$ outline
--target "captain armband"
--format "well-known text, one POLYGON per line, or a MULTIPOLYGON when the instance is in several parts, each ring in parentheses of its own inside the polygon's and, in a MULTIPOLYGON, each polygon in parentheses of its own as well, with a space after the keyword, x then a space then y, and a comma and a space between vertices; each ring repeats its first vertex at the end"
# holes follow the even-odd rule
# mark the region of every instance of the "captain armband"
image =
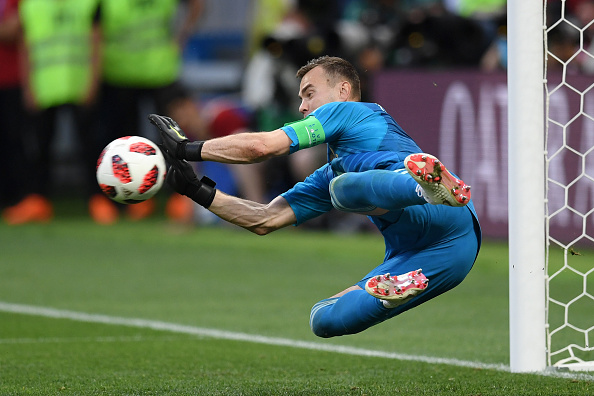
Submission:
POLYGON ((325 143, 325 133, 323 128, 318 119, 312 116, 309 116, 305 119, 285 124, 285 126, 290 126, 295 131, 299 144, 299 149, 309 148, 320 144, 325 143))

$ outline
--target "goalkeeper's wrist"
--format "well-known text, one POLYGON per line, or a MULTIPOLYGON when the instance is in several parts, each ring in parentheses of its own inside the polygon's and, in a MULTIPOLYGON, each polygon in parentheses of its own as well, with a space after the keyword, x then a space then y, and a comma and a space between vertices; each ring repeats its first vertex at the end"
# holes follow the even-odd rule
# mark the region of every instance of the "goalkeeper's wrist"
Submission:
POLYGON ((215 185, 217 184, 212 180, 204 175, 200 181, 199 185, 191 185, 190 191, 185 194, 195 202, 204 207, 207 208, 209 207, 214 199, 216 192, 215 185))
POLYGON ((184 159, 190 161, 202 161, 202 154, 201 154, 204 141, 197 141, 193 142, 183 141, 178 145, 177 154, 178 159, 184 159))

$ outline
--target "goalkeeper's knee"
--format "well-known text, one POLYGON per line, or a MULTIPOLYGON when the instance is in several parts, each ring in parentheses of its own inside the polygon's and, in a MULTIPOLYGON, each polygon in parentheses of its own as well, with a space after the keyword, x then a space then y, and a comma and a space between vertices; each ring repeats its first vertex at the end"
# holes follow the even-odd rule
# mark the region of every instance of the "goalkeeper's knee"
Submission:
POLYGON ((325 314, 328 309, 339 299, 337 298, 329 298, 321 301, 315 304, 312 308, 310 316, 310 327, 312 331, 316 336, 324 338, 328 338, 334 336, 335 331, 331 327, 331 322, 325 319, 325 314))
POLYGON ((362 174, 360 173, 344 173, 331 180, 329 187, 330 194, 333 207, 340 211, 349 212, 363 213, 372 211, 378 207, 370 204, 366 196, 368 192, 360 185, 362 174))

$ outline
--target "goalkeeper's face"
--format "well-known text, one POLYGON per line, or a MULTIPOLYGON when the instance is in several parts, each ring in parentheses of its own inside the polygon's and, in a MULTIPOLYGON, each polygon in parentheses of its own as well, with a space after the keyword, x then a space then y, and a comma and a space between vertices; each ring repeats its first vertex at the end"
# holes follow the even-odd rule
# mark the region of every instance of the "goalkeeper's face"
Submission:
POLYGON ((299 96, 301 99, 299 110, 306 118, 312 112, 321 106, 327 103, 339 101, 345 101, 349 100, 350 90, 350 84, 345 81, 338 81, 331 79, 321 66, 317 66, 304 75, 300 83, 299 96))

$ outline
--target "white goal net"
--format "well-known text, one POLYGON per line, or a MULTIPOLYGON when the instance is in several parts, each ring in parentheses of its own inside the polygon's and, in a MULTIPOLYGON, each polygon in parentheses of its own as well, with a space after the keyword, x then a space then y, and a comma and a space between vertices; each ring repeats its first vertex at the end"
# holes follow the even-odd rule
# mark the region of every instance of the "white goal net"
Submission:
POLYGON ((583 2, 574 9, 565 0, 545 1, 545 105, 546 215, 546 263, 545 267, 546 291, 546 334, 548 366, 577 370, 594 370, 594 2, 583 2))

